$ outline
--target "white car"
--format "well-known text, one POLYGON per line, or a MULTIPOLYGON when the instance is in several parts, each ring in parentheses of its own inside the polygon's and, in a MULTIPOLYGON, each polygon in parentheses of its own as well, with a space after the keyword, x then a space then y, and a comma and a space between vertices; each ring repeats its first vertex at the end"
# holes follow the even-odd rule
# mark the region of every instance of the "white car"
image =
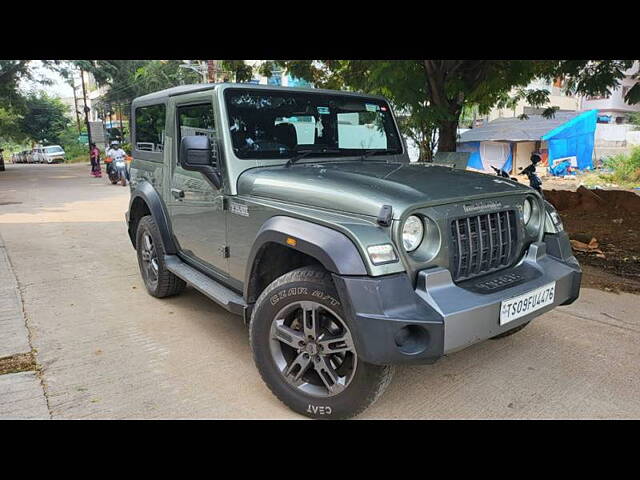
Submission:
POLYGON ((64 162, 66 157, 65 156, 66 154, 62 147, 58 145, 51 145, 43 148, 43 160, 47 163, 51 164, 52 163, 60 162, 64 162))
POLYGON ((27 163, 44 163, 46 160, 43 147, 36 147, 31 150, 30 154, 27 159, 27 163))

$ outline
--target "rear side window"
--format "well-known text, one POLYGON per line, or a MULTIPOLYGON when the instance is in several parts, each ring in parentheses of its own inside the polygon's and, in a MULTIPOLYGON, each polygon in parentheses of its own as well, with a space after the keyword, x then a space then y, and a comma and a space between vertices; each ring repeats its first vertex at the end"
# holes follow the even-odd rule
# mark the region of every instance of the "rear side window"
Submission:
POLYGON ((135 141, 136 149, 140 151, 158 152, 162 152, 164 147, 165 127, 165 104, 159 104, 135 108, 135 141))

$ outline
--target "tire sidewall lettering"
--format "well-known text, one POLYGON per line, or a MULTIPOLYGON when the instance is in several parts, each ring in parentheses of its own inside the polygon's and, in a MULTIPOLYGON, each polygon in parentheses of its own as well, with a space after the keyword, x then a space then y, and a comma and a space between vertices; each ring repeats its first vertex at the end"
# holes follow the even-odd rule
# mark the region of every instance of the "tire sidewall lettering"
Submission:
MULTIPOLYGON (((293 287, 280 290, 272 294, 269 298, 269 302, 273 307, 283 300, 290 297, 304 295, 309 295, 309 289, 306 287, 293 287)), ((331 295, 328 294, 322 290, 317 289, 312 291, 310 295, 320 300, 328 302, 333 307, 339 306, 340 302, 331 295)))
POLYGON ((314 415, 331 415, 332 413, 332 409, 329 405, 324 406, 320 406, 309 404, 306 410, 306 411, 314 415))

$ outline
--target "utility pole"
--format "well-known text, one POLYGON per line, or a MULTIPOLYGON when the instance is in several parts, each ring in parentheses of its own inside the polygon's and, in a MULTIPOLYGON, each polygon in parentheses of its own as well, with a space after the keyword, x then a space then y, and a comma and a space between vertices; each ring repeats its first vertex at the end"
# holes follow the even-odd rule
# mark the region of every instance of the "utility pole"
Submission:
POLYGON ((79 134, 80 135, 81 134, 80 117, 79 119, 78 104, 77 106, 78 101, 76 93, 76 88, 73 76, 73 73, 71 76, 71 85, 73 90, 74 102, 74 109, 77 122, 77 126, 79 134))
POLYGON ((124 142, 124 134, 122 118, 122 106, 120 103, 118 104, 119 116, 120 134, 121 138, 120 141, 123 142, 124 142))
POLYGON ((87 106, 86 97, 86 93, 84 77, 84 72, 81 68, 81 77, 83 96, 85 120, 87 131, 89 147, 89 156, 91 156, 91 146, 92 140, 91 135, 89 118, 88 113, 91 110, 87 106))

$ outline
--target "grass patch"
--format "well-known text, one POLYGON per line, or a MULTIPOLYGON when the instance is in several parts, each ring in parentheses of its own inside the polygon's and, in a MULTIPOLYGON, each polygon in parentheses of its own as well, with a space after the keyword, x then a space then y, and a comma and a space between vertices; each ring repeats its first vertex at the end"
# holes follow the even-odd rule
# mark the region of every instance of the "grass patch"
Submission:
POLYGON ((32 352, 13 355, 8 357, 0 358, 0 375, 15 373, 26 371, 33 371, 37 370, 37 363, 32 352))
POLYGON ((66 163, 90 163, 88 153, 84 153, 84 154, 71 157, 68 157, 65 162, 66 163))
POLYGON ((584 181, 587 185, 587 180, 591 183, 598 183, 598 181, 608 183, 613 183, 625 188, 631 188, 640 186, 640 146, 633 148, 629 154, 619 154, 604 160, 603 167, 610 171, 606 173, 600 173, 595 177, 590 177, 584 181))

